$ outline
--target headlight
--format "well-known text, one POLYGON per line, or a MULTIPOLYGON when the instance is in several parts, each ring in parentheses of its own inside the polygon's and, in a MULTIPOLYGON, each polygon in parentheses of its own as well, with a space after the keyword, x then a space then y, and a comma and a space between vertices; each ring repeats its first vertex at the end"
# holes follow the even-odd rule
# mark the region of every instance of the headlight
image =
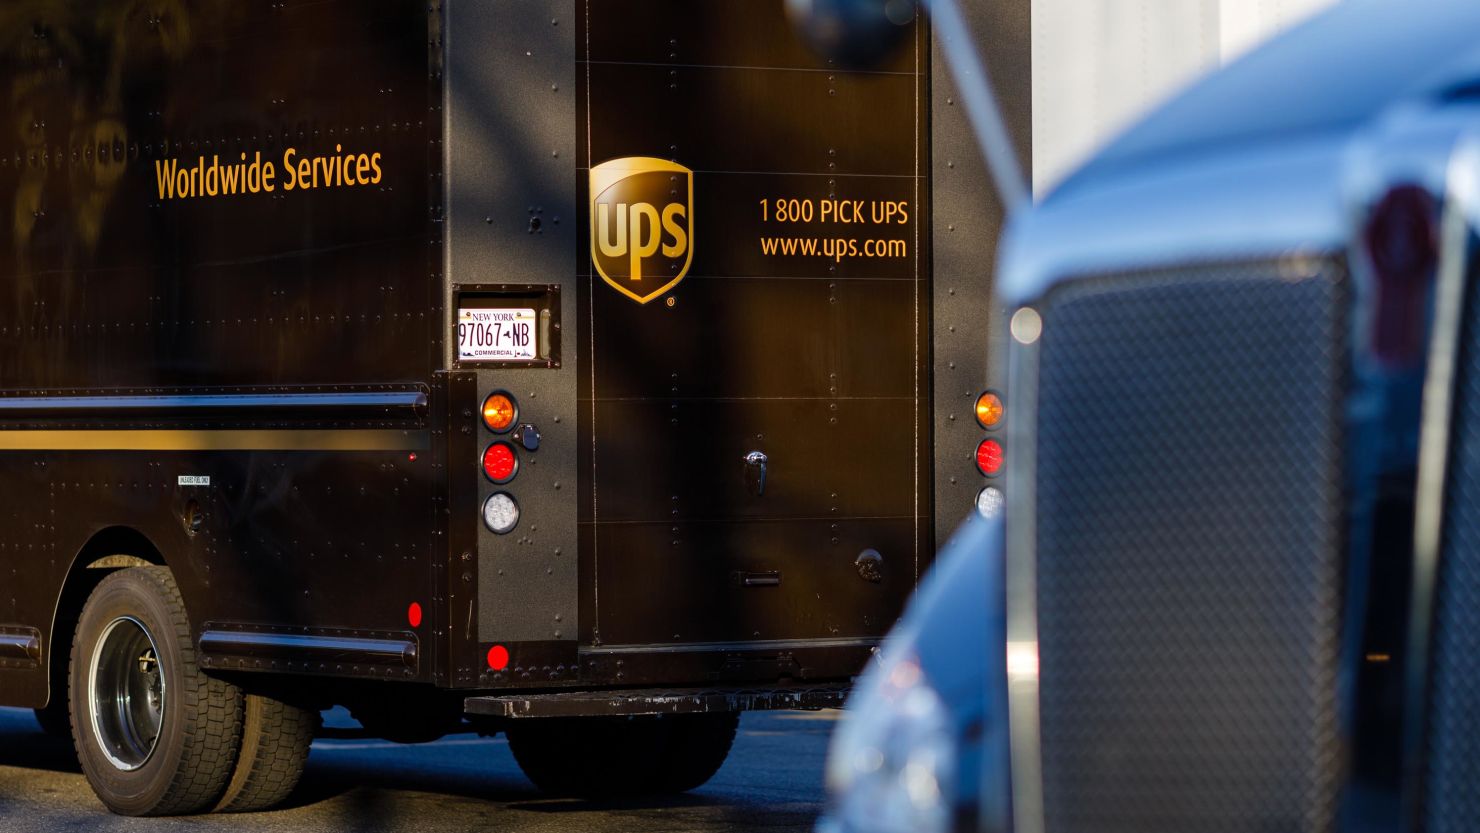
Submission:
POLYGON ((952 822, 957 752, 949 711, 929 683, 913 656, 906 654, 891 658, 886 650, 883 660, 871 666, 856 686, 848 713, 834 734, 826 767, 826 782, 831 801, 827 818, 819 826, 819 831, 845 833, 930 833, 949 830, 952 822))

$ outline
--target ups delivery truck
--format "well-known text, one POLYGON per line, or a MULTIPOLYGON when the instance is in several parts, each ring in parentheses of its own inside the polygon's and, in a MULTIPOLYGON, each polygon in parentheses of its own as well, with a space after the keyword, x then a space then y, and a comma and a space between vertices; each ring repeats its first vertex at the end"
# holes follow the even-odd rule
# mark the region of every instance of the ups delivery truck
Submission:
MULTIPOLYGON (((942 534, 969 512, 1001 506, 1002 404, 987 381, 989 252, 1000 221, 949 80, 934 73, 929 28, 890 4, 902 42, 887 65, 861 72, 815 57, 778 4, 753 0, 283 0, 23 0, 1 9, 0 252, 0 705, 35 708, 44 728, 73 737, 87 779, 110 810, 140 815, 268 808, 294 788, 323 707, 346 705, 371 735, 415 743, 467 728, 506 732, 519 763, 540 787, 566 792, 683 790, 702 784, 724 761, 741 709, 834 706, 897 615, 942 534)), ((1028 127, 1025 16, 1002 52, 1018 130, 1028 127)))

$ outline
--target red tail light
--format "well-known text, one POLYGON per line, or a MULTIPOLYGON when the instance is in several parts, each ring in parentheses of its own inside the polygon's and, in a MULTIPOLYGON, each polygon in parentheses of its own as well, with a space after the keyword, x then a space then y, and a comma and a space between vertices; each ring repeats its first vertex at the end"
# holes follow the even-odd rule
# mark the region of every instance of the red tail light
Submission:
POLYGON ((1001 472, 1004 460, 1004 451, 1002 445, 995 439, 985 439, 979 445, 976 451, 976 463, 979 470, 985 476, 996 476, 1001 472))
POLYGON ((504 483, 513 478, 517 471, 518 465, 518 459, 512 446, 504 442, 495 442, 486 449, 483 456, 483 469, 486 476, 494 483, 504 483))

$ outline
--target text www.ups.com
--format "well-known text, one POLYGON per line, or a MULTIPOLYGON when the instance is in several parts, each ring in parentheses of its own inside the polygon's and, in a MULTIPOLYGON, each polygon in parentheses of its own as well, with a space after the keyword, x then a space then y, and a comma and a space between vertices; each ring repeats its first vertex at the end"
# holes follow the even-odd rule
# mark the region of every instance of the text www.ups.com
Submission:
MULTIPOLYGON (((849 199, 767 198, 759 201, 760 220, 763 224, 808 225, 815 223, 835 226, 856 227, 904 226, 909 221, 909 205, 908 201, 849 199)), ((838 262, 848 258, 905 258, 909 256, 907 240, 898 238, 860 238, 848 236, 763 236, 759 240, 762 254, 768 256, 826 257, 838 262)))
POLYGON ((827 257, 839 262, 847 258, 908 258, 908 241, 901 239, 875 239, 863 240, 843 238, 787 237, 760 237, 761 252, 768 256, 786 256, 827 257))

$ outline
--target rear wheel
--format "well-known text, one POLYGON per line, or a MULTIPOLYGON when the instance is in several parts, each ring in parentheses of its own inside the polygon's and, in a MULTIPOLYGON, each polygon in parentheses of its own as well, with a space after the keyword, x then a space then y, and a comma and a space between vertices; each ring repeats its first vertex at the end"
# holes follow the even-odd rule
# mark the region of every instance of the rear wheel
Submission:
POLYGON ((233 775, 216 808, 217 812, 251 812, 269 809, 286 799, 296 786, 304 770, 312 741, 319 724, 319 713, 258 695, 247 695, 245 699, 241 750, 233 775))
POLYGON ((670 733, 668 754, 659 780, 661 791, 670 793, 685 792, 699 787, 708 782, 719 770, 728 756, 738 729, 739 712, 677 716, 695 718, 674 725, 670 733))
POLYGON ((124 815, 149 816, 191 813, 210 808, 221 797, 236 761, 241 737, 242 695, 236 687, 203 674, 196 664, 190 626, 179 591, 167 567, 141 567, 121 570, 103 579, 84 605, 72 651, 70 681, 72 722, 80 763, 95 793, 110 810, 124 815))
POLYGON ((512 753, 526 775, 542 790, 551 794, 597 797, 684 792, 702 785, 719 770, 730 750, 738 724, 738 713, 714 713, 610 718, 606 717, 533 719, 512 724, 506 731, 512 753))

